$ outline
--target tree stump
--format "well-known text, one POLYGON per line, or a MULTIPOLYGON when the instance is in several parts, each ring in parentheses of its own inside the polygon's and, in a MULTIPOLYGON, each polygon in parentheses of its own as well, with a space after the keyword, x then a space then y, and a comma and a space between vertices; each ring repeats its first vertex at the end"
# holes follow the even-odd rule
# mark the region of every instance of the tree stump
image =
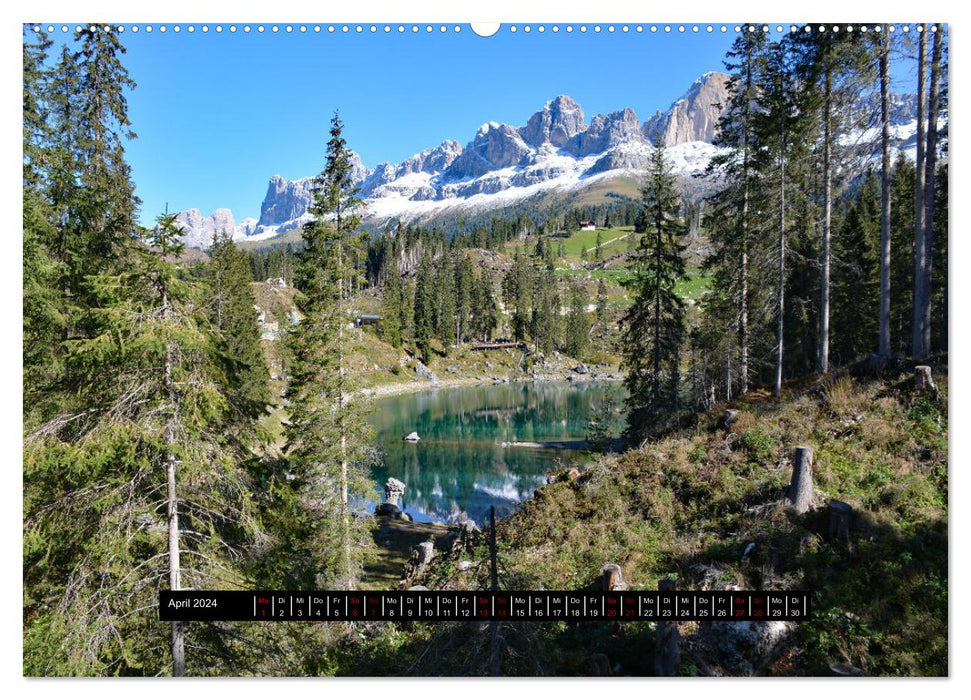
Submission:
POLYGON ((430 541, 426 541, 416 545, 415 549, 418 555, 417 562, 417 569, 421 570, 430 563, 434 556, 434 544, 430 541))
POLYGON ((791 481, 787 495, 796 513, 802 514, 808 511, 811 503, 813 490, 813 478, 812 474, 813 460, 813 448, 806 446, 796 447, 794 456, 791 481))
POLYGON ((406 485, 402 482, 394 478, 389 478, 385 485, 384 489, 387 503, 395 506, 399 506, 399 500, 406 488, 406 485))
POLYGON ((853 508, 847 503, 835 500, 829 501, 829 516, 828 533, 831 541, 837 542, 842 546, 848 549, 850 546, 850 531, 853 508))
POLYGON ((723 414, 720 422, 722 427, 726 430, 730 430, 732 426, 738 419, 738 410, 731 409, 727 409, 723 414))
POLYGON ((936 400, 939 396, 939 391, 934 382, 932 376, 932 372, 930 367, 925 365, 915 366, 915 385, 917 393, 922 394, 931 394, 936 400))
MULTIPOLYGON (((655 644, 654 661, 655 675, 669 677, 676 675, 680 660, 679 640, 680 636, 677 623, 673 621, 658 621, 655 644)), ((669 579, 659 581, 659 591, 665 592, 674 590, 675 582, 669 579)))
POLYGON ((606 592, 615 591, 622 591, 628 589, 627 583, 623 580, 622 570, 619 565, 608 563, 601 570, 603 590, 606 592))

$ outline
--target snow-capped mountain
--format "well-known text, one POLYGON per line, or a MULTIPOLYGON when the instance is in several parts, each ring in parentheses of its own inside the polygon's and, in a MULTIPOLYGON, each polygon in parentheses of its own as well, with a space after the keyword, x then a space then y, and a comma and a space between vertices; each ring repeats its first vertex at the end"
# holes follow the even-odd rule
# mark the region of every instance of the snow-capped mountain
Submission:
MULTIPOLYGON (((690 176, 703 171, 718 149, 713 144, 718 120, 728 100, 728 75, 713 71, 698 78, 680 99, 642 123, 630 107, 607 114, 596 114, 588 123, 581 105, 565 94, 550 100, 520 127, 486 121, 465 146, 451 139, 396 164, 385 162, 367 170, 355 153, 352 172, 365 204, 365 220, 378 224, 391 219, 409 221, 462 211, 477 213, 521 201, 542 193, 571 194, 615 178, 637 179, 646 171, 655 139, 662 141, 673 171, 689 183, 690 176)), ((230 211, 222 208, 206 219, 195 209, 179 214, 188 245, 208 245, 214 230, 228 230, 236 240, 265 240, 300 226, 310 218, 307 210, 311 202, 313 177, 305 177, 289 181, 276 174, 269 181, 259 220, 247 219, 236 226, 230 211)), ((916 122, 911 97, 893 97, 894 132, 905 142, 916 122)), ((868 129, 859 134, 869 142, 868 129)))

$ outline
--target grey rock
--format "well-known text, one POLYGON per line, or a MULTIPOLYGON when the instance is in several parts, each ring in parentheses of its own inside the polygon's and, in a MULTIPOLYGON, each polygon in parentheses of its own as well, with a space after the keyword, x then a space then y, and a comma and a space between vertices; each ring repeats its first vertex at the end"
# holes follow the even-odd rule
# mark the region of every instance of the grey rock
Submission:
MULTIPOLYGON (((406 485, 398 479, 393 478, 389 478, 385 485, 384 489, 387 503, 397 506, 401 497, 406 489, 406 485)), ((416 432, 411 434, 417 438, 416 432)))
POLYGON ((770 659, 777 646, 785 642, 791 635, 796 626, 791 622, 775 621, 760 622, 750 621, 727 621, 702 624, 699 631, 712 645, 722 666, 734 674, 750 676, 754 669, 760 667, 770 659))
POLYGON ((634 109, 628 108, 606 115, 596 115, 587 130, 576 135, 573 139, 575 143, 574 149, 577 155, 581 157, 604 152, 613 147, 629 141, 642 142, 643 138, 640 132, 640 124, 634 109))
POLYGON ((435 373, 428 368, 425 364, 420 361, 416 360, 416 372, 418 376, 433 383, 438 383, 439 379, 435 373))
MULTIPOLYGON (((244 231, 236 224, 231 210, 224 208, 215 210, 210 216, 204 217, 198 209, 190 209, 179 213, 176 217, 176 225, 181 229, 184 243, 188 247, 203 249, 209 248, 212 244, 214 235, 227 236, 234 240, 246 237, 244 231)), ((253 220, 248 218, 247 223, 253 220)))
POLYGON ((312 201, 313 178, 309 177, 300 178, 292 181, 288 181, 280 175, 274 175, 270 179, 261 208, 261 214, 258 222, 259 226, 270 226, 279 225, 298 218, 305 214, 312 201))
POLYGON ((389 503, 382 503, 377 506, 374 513, 379 516, 385 516, 399 519, 403 512, 399 506, 389 503))
POLYGON ((718 72, 709 72, 694 82, 690 89, 664 113, 658 112, 642 126, 642 135, 652 144, 658 137, 666 147, 693 141, 703 141, 710 142, 714 139, 717 123, 728 101, 728 75, 718 72))
POLYGON ((454 180, 479 177, 492 171, 520 164, 529 153, 530 149, 520 136, 519 131, 510 125, 489 122, 481 126, 473 140, 444 173, 445 180, 454 180))
POLYGON ((538 146, 547 142, 558 148, 563 148, 571 152, 575 147, 572 138, 586 129, 583 110, 579 104, 569 96, 561 95, 543 105, 543 109, 530 117, 526 125, 519 130, 524 142, 532 146, 538 146))

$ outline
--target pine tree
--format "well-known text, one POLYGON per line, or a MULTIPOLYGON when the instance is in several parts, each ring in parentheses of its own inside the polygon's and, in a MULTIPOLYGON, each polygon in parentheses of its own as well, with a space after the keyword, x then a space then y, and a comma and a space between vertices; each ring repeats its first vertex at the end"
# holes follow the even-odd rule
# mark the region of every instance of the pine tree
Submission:
MULTIPOLYGON (((924 360, 931 352, 932 326, 932 271, 934 256, 934 213, 936 198, 935 181, 937 166, 938 117, 941 105, 940 84, 944 26, 936 23, 933 27, 933 44, 930 71, 930 89, 928 101, 928 125, 924 155, 925 159, 924 192, 918 206, 923 206, 924 211, 920 220, 915 246, 914 305, 913 338, 912 357, 916 360, 924 360)), ((926 43, 926 25, 920 41, 926 43)))
POLYGON ((649 436, 677 411, 680 379, 680 353, 685 331, 683 302, 674 290, 677 280, 686 276, 679 237, 684 234, 684 225, 678 220, 679 202, 674 179, 665 160, 664 148, 658 140, 652 152, 647 183, 642 192, 646 226, 632 270, 633 274, 629 284, 636 291, 636 298, 624 318, 623 351, 627 375, 625 382, 629 395, 627 401, 628 425, 626 434, 630 441, 637 443, 649 436))
POLYGON ((393 347, 400 348, 403 342, 404 294, 402 281, 397 262, 397 258, 392 247, 386 257, 383 267, 384 282, 381 330, 382 338, 393 347))
POLYGON ((596 295, 595 324, 597 343, 599 352, 605 352, 609 333, 608 318, 608 299, 607 288, 604 279, 600 278, 598 281, 596 295))
POLYGON ((580 359, 584 356, 589 338, 590 326, 586 311, 587 300, 585 286, 581 280, 573 279, 570 283, 570 297, 569 310, 566 323, 566 329, 564 346, 567 354, 575 358, 580 359))
POLYGON ((754 215, 752 200, 754 185, 754 150, 756 146, 755 122, 753 108, 758 97, 758 83, 763 53, 767 40, 763 32, 742 31, 727 54, 726 67, 729 71, 729 101, 719 121, 715 144, 726 150, 711 159, 707 173, 716 174, 726 182, 725 187, 712 197, 707 223, 715 250, 704 266, 715 269, 715 284, 732 302, 730 316, 732 328, 737 329, 738 347, 738 376, 740 393, 748 391, 751 333, 749 328, 752 291, 755 287, 750 280, 754 215))
POLYGON ((484 341, 488 341, 497 325, 499 320, 498 311, 491 274, 488 269, 482 269, 476 277, 474 283, 472 331, 475 336, 484 341))
POLYGON ((880 191, 875 174, 868 172, 848 205, 846 214, 835 228, 833 252, 834 264, 832 288, 833 310, 832 326, 833 330, 832 355, 839 364, 847 364, 866 356, 878 344, 880 299, 880 191))
POLYGON ((414 341, 416 353, 421 361, 427 365, 431 358, 431 343, 434 332, 434 314, 436 303, 434 292, 434 272, 432 268, 431 254, 426 250, 421 259, 416 278, 414 296, 414 341))
POLYGON ((351 400, 352 386, 347 374, 347 299, 358 272, 352 264, 352 253, 358 249, 359 200, 351 179, 349 155, 339 114, 332 117, 325 169, 314 182, 312 213, 314 219, 303 228, 304 247, 299 254, 297 266, 297 287, 302 293, 300 308, 303 318, 288 339, 293 358, 289 370, 290 418, 285 430, 287 455, 311 543, 301 545, 307 557, 293 565, 313 574, 313 584, 321 588, 336 584, 352 589, 358 579, 367 532, 365 519, 352 514, 352 502, 366 499, 371 492, 371 483, 367 477, 369 428, 359 399, 351 400))
POLYGON ((849 123, 840 117, 846 104, 858 95, 862 83, 870 83, 871 59, 861 33, 840 33, 825 31, 796 34, 794 45, 797 56, 797 77, 803 88, 806 98, 805 106, 807 114, 813 114, 819 131, 818 148, 820 161, 822 186, 817 198, 821 207, 821 234, 817 356, 816 369, 821 375, 829 372, 833 209, 833 204, 841 189, 838 175, 841 147, 839 138, 849 123))
POLYGON ((253 527, 246 475, 239 469, 249 452, 241 438, 251 432, 229 389, 235 380, 208 327, 202 288, 186 280, 171 259, 179 254, 179 233, 172 216, 163 216, 146 244, 133 246, 121 273, 90 276, 89 296, 94 302, 82 324, 91 333, 68 341, 65 378, 73 399, 71 407, 27 434, 24 453, 25 513, 25 616, 32 621, 25 632, 25 668, 28 673, 66 675, 161 673, 168 648, 175 676, 202 666, 184 657, 185 639, 208 658, 219 634, 206 624, 187 630, 182 623, 173 623, 169 643, 155 610, 160 587, 203 589, 243 586, 238 555, 253 527))
POLYGON ((471 327, 474 305, 473 299, 474 291, 474 268, 470 256, 465 252, 460 258, 455 268, 456 310, 456 330, 455 335, 457 343, 465 343, 471 335, 471 327))
POLYGON ((452 256, 443 256, 437 267, 435 277, 436 320, 436 336, 441 340, 444 354, 447 356, 450 346, 454 345, 457 339, 456 334, 457 311, 456 306, 456 291, 455 282, 456 274, 452 256))
POLYGON ((238 383, 234 388, 242 404, 248 405, 251 415, 256 416, 262 414, 270 401, 269 384, 269 375, 260 342, 260 334, 255 307, 255 299, 250 284, 251 278, 245 254, 234 244, 229 235, 215 235, 210 253, 209 280, 212 290, 212 311, 214 327, 220 330, 226 357, 235 364, 238 383))

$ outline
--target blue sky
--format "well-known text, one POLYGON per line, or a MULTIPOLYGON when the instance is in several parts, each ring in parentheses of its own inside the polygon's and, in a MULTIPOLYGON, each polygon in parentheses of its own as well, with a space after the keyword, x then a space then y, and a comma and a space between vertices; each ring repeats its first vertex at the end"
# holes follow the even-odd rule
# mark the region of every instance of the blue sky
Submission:
POLYGON ((457 34, 451 24, 448 31, 397 32, 354 32, 306 31, 256 32, 221 32, 181 31, 124 33, 125 63, 138 86, 129 96, 129 114, 138 137, 126 147, 142 205, 141 220, 147 224, 168 205, 171 212, 196 207, 207 215, 219 206, 231 208, 237 220, 258 215, 269 177, 277 172, 289 179, 320 172, 330 118, 336 108, 342 113, 347 141, 369 168, 382 161, 398 162, 449 137, 465 145, 482 123, 491 120, 521 125, 555 95, 568 94, 581 103, 588 121, 595 114, 631 106, 643 121, 678 98, 702 72, 722 69, 722 58, 733 38, 732 34, 642 32, 603 31, 553 31, 510 32, 506 24, 494 37, 479 37, 465 24, 457 34))
MULTIPOLYGON (((231 208, 237 221, 258 215, 269 177, 277 173, 288 179, 319 173, 323 165, 329 120, 336 108, 342 113, 348 146, 357 151, 369 168, 383 161, 396 162, 449 138, 467 144, 482 123, 493 120, 519 126, 557 94, 569 94, 581 104, 588 122, 595 114, 632 107, 642 122, 680 97, 701 73, 723 69, 723 56, 736 36, 731 24, 728 32, 684 31, 629 27, 628 32, 577 24, 524 31, 526 25, 505 25, 492 37, 479 37, 466 25, 449 24, 443 33, 440 24, 399 33, 396 23, 389 34, 378 24, 376 32, 327 28, 300 33, 298 23, 289 34, 281 23, 278 32, 241 29, 216 32, 214 23, 203 33, 201 24, 160 33, 158 24, 150 34, 141 23, 139 32, 122 34, 128 51, 123 60, 138 87, 129 94, 129 114, 138 138, 127 145, 138 195, 142 200, 141 219, 146 225, 167 208, 176 212, 195 206, 206 216, 219 207, 231 208)), ((54 38, 62 41, 65 36, 55 22, 54 38)))

